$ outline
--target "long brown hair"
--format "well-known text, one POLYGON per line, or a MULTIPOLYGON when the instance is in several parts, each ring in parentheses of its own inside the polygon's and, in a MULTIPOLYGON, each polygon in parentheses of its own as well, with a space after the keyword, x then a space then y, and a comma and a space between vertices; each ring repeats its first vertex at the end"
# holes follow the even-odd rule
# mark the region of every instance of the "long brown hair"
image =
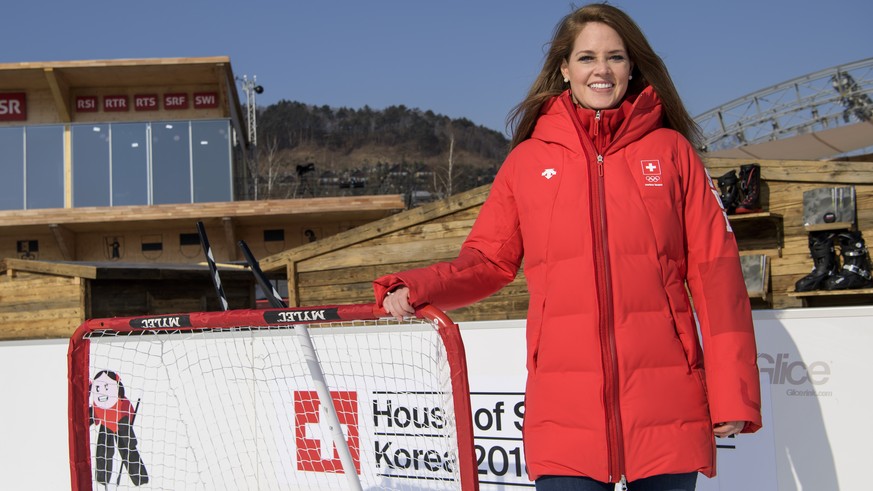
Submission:
POLYGON ((560 70, 563 61, 568 61, 576 38, 586 24, 590 22, 600 22, 614 29, 624 42, 629 58, 634 64, 633 77, 628 86, 628 93, 639 93, 648 85, 652 86, 662 101, 664 125, 679 132, 696 147, 701 139, 701 130, 688 113, 662 60, 653 50, 638 25, 622 10, 607 4, 591 4, 580 8, 564 17, 556 27, 542 69, 532 85, 525 99, 513 109, 507 120, 507 124, 512 130, 511 149, 530 137, 543 104, 552 97, 566 90, 560 70))

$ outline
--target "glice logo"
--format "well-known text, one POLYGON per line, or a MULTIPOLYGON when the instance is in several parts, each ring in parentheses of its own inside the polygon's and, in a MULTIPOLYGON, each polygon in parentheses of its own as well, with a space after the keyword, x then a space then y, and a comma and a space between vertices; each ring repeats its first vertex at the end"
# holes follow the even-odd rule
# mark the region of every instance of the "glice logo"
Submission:
MULTIPOLYGON (((331 432, 316 391, 294 391, 295 430, 297 470, 330 473, 343 473, 342 463, 331 436, 331 432)), ((360 444, 358 424, 358 402, 357 393, 352 391, 331 391, 331 397, 337 410, 337 416, 344 435, 357 472, 360 474, 360 444)))
POLYGON ((767 353, 759 353, 757 358, 760 372, 768 374, 770 379, 770 383, 776 385, 786 384, 795 385, 801 385, 807 383, 814 385, 822 385, 829 381, 831 374, 831 366, 823 361, 816 361, 806 364, 802 361, 789 361, 790 353, 779 353, 774 356, 767 353))

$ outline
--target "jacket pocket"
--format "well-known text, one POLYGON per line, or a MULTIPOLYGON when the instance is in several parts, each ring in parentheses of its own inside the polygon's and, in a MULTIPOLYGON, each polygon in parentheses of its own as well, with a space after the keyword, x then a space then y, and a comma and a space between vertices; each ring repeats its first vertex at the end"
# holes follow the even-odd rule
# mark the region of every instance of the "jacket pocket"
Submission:
POLYGON ((693 371, 702 389, 704 395, 708 402, 708 391, 706 382, 705 377, 705 372, 703 368, 693 369, 693 371))
POLYGON ((536 374, 538 357, 539 353, 545 302, 544 296, 531 296, 528 310, 526 336, 527 350, 527 368, 530 375, 536 374))
POLYGON ((672 319, 673 328, 678 341, 682 347, 689 372, 701 368, 702 362, 700 349, 696 326, 690 307, 688 299, 688 294, 683 284, 676 288, 666 287, 666 294, 672 319))

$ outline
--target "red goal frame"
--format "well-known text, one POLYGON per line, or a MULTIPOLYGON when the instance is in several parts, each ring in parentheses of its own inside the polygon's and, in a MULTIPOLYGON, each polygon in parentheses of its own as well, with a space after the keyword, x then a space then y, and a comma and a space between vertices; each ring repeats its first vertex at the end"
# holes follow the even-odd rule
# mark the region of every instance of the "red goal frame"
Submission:
MULTIPOLYGON (((72 489, 81 490, 92 489, 91 440, 89 425, 81 423, 89 418, 89 387, 91 374, 89 373, 90 341, 86 336, 90 333, 101 331, 120 333, 131 333, 149 330, 172 331, 197 331, 210 329, 304 325, 338 321, 376 320, 386 317, 386 313, 374 304, 349 304, 272 309, 233 310, 218 312, 203 312, 87 320, 71 336, 68 351, 68 419, 71 483, 72 489)), ((478 469, 475 455, 471 404, 465 351, 459 328, 445 313, 432 306, 425 306, 416 312, 416 316, 434 323, 447 354, 453 391, 452 397, 457 428, 458 468, 462 490, 478 490, 478 469)))

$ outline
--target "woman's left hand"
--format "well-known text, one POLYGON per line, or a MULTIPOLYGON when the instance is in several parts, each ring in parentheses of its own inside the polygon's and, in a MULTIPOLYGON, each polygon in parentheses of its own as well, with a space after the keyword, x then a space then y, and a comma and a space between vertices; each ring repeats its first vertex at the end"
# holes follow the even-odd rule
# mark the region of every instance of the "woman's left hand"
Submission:
POLYGON ((714 433, 716 437, 722 438, 731 436, 740 433, 744 429, 746 422, 744 421, 729 421, 731 422, 717 423, 714 427, 714 433))

